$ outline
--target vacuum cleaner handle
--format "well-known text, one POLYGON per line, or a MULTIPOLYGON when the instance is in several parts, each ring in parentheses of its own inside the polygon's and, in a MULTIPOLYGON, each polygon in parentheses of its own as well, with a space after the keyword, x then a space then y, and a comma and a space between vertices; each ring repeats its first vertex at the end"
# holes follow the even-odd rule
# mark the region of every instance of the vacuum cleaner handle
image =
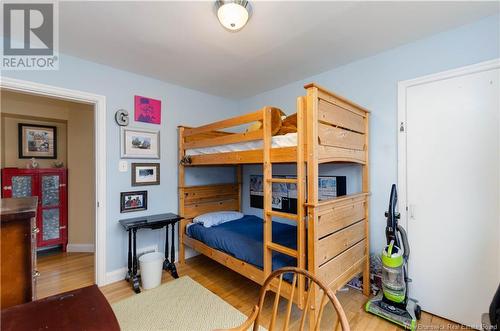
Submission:
POLYGON ((386 235, 387 244, 388 246, 392 240, 394 243, 397 247, 400 247, 400 242, 399 238, 397 234, 398 227, 397 220, 400 215, 396 212, 397 200, 397 191, 396 186, 397 185, 393 184, 391 190, 389 205, 388 210, 385 214, 386 218, 387 216, 386 235))

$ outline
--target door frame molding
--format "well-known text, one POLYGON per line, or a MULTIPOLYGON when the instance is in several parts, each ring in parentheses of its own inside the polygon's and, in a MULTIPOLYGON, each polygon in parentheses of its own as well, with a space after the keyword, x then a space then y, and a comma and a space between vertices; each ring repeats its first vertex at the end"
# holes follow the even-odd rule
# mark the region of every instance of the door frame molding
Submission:
POLYGON ((5 90, 40 96, 49 97, 67 101, 89 104, 94 105, 94 123, 95 131, 94 135, 95 169, 95 232, 95 281, 98 286, 106 285, 106 196, 107 192, 106 183, 106 170, 107 166, 106 151, 106 96, 73 90, 34 82, 4 77, 0 77, 0 87, 5 90))

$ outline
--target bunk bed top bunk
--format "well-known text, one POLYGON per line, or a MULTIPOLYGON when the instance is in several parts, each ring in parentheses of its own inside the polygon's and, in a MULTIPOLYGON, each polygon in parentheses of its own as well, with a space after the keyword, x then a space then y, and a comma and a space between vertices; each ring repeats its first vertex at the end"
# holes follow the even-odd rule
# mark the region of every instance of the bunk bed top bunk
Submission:
MULTIPOLYGON (((263 146, 266 139, 271 143, 271 163, 290 163, 297 162, 297 145, 300 132, 269 136, 265 134, 263 128, 254 131, 238 132, 222 131, 236 127, 249 126, 257 122, 264 122, 264 111, 277 109, 273 107, 265 107, 255 112, 193 128, 179 126, 179 156, 186 166, 206 165, 241 164, 254 164, 263 163, 263 146)), ((341 162, 351 162, 365 165, 365 136, 366 132, 365 119, 370 111, 316 84, 309 84, 305 86, 309 93, 317 93, 315 110, 307 113, 304 120, 311 124, 317 125, 317 137, 318 163, 341 162)))

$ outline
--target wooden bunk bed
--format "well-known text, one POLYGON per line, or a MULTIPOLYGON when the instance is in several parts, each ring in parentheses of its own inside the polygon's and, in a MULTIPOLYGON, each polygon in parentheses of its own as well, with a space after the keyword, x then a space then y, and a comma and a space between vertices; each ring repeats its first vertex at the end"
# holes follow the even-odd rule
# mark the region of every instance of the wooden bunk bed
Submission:
MULTIPOLYGON (((362 273, 364 294, 369 295, 369 169, 368 164, 369 124, 369 111, 358 105, 316 84, 309 84, 305 86, 307 94, 297 98, 297 132, 295 145, 272 148, 273 141, 271 123, 273 107, 265 107, 252 113, 193 128, 179 126, 179 213, 185 219, 180 222, 180 262, 184 263, 186 245, 256 282, 261 284, 272 271, 272 251, 294 257, 298 266, 318 276, 335 291, 358 274, 362 273), (227 254, 187 235, 185 229, 195 216, 208 212, 227 210, 241 210, 241 164, 262 164, 264 196, 263 265, 262 269, 227 254), (318 182, 319 164, 335 162, 359 164, 362 168, 362 192, 325 201, 318 201, 318 182), (232 184, 208 185, 185 187, 185 167, 232 165, 237 167, 237 182, 232 184), (295 183, 297 187, 297 214, 290 214, 271 210, 272 184, 277 183, 295 183), (272 242, 272 217, 286 218, 295 221, 297 226, 297 248, 294 249, 272 242), (247 142, 260 140, 261 144, 257 149, 190 155, 192 149, 247 142), (296 163, 297 178, 272 178, 272 166, 276 163, 296 163), (256 131, 241 133, 221 131, 233 127, 250 124, 256 121, 262 121, 262 128, 256 131)), ((295 302, 301 309, 307 306, 314 311, 321 303, 319 296, 308 299, 304 279, 299 278, 296 284, 274 283, 271 288, 281 286, 281 293, 295 302)))

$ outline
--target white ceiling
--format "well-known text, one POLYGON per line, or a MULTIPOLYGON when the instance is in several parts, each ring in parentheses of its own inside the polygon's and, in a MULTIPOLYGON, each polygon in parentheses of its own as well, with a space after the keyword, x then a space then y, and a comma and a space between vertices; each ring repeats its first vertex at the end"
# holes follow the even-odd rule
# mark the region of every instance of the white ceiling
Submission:
POLYGON ((154 2, 137 1, 133 2, 60 2, 60 44, 61 52, 209 93, 232 98, 247 97, 327 70, 346 63, 494 14, 499 12, 500 2, 300 2, 276 2, 252 1, 253 15, 245 28, 237 33, 228 32, 221 27, 215 15, 212 1, 154 2))

